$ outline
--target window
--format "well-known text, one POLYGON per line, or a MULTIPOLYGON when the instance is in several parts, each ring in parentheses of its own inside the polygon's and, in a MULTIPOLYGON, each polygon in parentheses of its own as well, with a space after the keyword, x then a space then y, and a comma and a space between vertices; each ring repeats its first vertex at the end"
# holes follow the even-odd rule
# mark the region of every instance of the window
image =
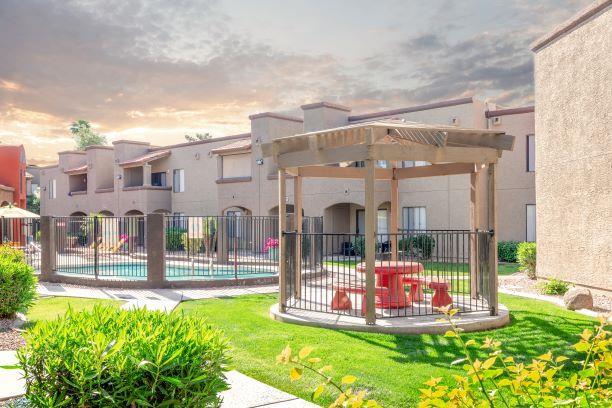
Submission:
POLYGON ((527 171, 530 172, 534 172, 535 170, 535 135, 527 135, 526 139, 527 141, 527 147, 526 156, 527 154, 526 163, 527 171))
POLYGON ((404 168, 415 167, 425 166, 430 165, 430 163, 426 161, 404 161, 403 160, 402 165, 404 168))
POLYGON ((185 184, 184 169, 174 169, 173 172, 173 191, 176 193, 180 193, 185 191, 185 184))
POLYGON ((365 167, 365 161, 356 161, 355 163, 355 167, 361 168, 365 167))
POLYGON ((385 160, 377 160, 376 163, 376 167, 381 168, 388 168, 389 166, 389 162, 385 160))
POLYGON ((407 230, 426 230, 426 207, 403 207, 403 228, 407 230))
POLYGON ((536 242, 536 206, 533 204, 527 204, 526 207, 526 241, 531 242, 536 242))
POLYGON ((173 213, 172 222, 172 226, 175 228, 183 229, 187 229, 188 221, 187 223, 188 219, 185 216, 185 214, 180 212, 175 212, 173 213))
MULTIPOLYGON (((388 225, 388 211, 385 209, 379 209, 377 212, 377 234, 389 234, 388 225)), ((360 209, 356 211, 356 234, 365 234, 365 210, 360 209)), ((389 237, 381 237, 379 236, 378 240, 386 241, 389 237)))
POLYGON ((53 179, 49 181, 49 190, 48 195, 49 199, 55 199, 56 197, 56 179, 53 179))
POLYGON ((166 182, 166 172, 157 172, 151 174, 151 185, 153 186, 164 187, 167 185, 166 182))

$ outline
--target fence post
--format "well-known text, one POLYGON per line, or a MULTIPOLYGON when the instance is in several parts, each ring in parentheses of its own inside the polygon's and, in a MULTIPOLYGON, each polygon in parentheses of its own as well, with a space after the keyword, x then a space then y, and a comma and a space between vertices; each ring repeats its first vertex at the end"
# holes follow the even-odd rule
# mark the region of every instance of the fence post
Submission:
POLYGON ((55 231, 53 217, 49 216, 42 216, 41 219, 41 260, 40 271, 42 280, 54 274, 55 264, 55 231))
POLYGON ((151 213, 147 215, 146 235, 147 269, 147 280, 151 287, 159 287, 163 286, 165 279, 165 270, 166 266, 165 259, 166 246, 165 239, 165 218, 164 214, 151 213))

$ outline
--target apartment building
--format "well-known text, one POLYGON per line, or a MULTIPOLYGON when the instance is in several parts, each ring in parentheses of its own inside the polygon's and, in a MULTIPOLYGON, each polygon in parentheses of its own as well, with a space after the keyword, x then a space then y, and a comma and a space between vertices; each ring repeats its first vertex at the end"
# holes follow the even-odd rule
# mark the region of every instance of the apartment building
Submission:
POLYGON ((11 204, 21 208, 26 208, 26 156, 24 147, 21 145, 0 145, 0 206, 11 204))
POLYGON ((612 294, 612 166, 612 26, 612 0, 599 0, 537 41, 533 46, 535 65, 536 128, 538 133, 536 186, 538 210, 538 246, 537 271, 540 276, 559 279, 612 294))
MULTIPOLYGON (((534 107, 503 109, 471 97, 379 112, 352 114, 351 108, 334 103, 322 102, 302 105, 300 117, 270 112, 250 115, 251 133, 171 146, 155 147, 143 142, 117 141, 111 146, 92 146, 84 152, 60 152, 58 164, 41 170, 41 213, 55 215, 85 214, 95 212, 118 215, 157 212, 184 214, 277 215, 277 177, 275 164, 262 158, 261 144, 280 137, 378 119, 393 118, 419 122, 467 127, 500 129, 516 137, 515 150, 504 156, 499 162, 499 240, 535 240, 535 195, 534 176, 535 156, 534 107)), ((469 176, 443 176, 423 179, 404 180, 400 182, 401 224, 405 229, 469 229, 469 176)), ((325 232, 363 233, 364 185, 360 180, 306 179, 303 186, 303 208, 305 216, 323 216, 325 232)), ((388 183, 379 183, 376 198, 379 207, 378 230, 382 234, 387 230, 390 193, 388 183)), ((422 166, 424 162, 403 162, 400 166, 422 166)), ((289 187, 287 201, 291 212, 293 197, 289 187)), ((362 163, 339 163, 340 166, 360 166, 362 163)), ((378 165, 383 167, 391 164, 382 162, 378 165)))

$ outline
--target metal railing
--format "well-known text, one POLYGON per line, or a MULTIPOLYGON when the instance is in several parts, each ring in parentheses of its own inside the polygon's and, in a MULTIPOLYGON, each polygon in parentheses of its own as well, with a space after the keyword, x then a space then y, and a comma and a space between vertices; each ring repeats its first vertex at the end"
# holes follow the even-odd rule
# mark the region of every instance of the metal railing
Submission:
MULTIPOLYGON (((493 234, 487 231, 449 230, 406 231, 396 234, 378 234, 376 243, 375 292, 376 317, 382 318, 439 314, 437 307, 451 304, 462 312, 494 311, 496 299, 491 296, 497 289, 491 280, 489 245, 493 234), (393 247, 397 247, 397 258, 393 259, 393 247)), ((365 240, 362 234, 297 233, 286 232, 286 284, 285 289, 286 308, 362 317, 366 313, 365 252, 365 240), (301 251, 301 260, 296 258, 301 251)))
POLYGON ((19 249, 23 251, 26 263, 33 267, 37 272, 40 271, 41 250, 40 243, 40 218, 0 218, 0 244, 7 245, 19 249))
POLYGON ((112 280, 147 280, 146 249, 146 216, 126 216, 120 217, 110 216, 52 217, 54 235, 53 239, 54 255, 54 269, 56 273, 79 277, 112 280))
MULTIPOLYGON (((278 272, 278 237, 279 225, 277 216, 165 216, 166 252, 166 280, 193 279, 230 279, 277 276, 278 272)), ((322 231, 322 217, 304 217, 302 223, 304 231, 322 231)), ((293 215, 288 215, 288 223, 293 224, 293 215)))

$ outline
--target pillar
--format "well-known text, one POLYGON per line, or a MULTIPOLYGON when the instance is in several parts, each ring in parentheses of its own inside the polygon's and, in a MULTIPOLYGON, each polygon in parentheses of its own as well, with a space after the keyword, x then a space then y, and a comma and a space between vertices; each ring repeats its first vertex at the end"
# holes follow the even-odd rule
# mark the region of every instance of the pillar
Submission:
POLYGON ((489 163, 488 168, 488 227, 492 234, 489 241, 489 294, 490 292, 489 304, 492 315, 498 315, 498 267, 497 228, 497 211, 496 188, 497 184, 496 179, 496 163, 489 163))
POLYGON ((56 253, 55 246, 55 234, 54 221, 53 217, 47 216, 41 216, 41 243, 40 241, 41 248, 41 280, 45 280, 45 278, 54 274, 55 266, 55 257, 56 253))
POLYGON ((398 225, 399 203, 399 180, 396 178, 395 169, 397 165, 394 161, 392 165, 393 175, 390 182, 391 186, 390 192, 391 190, 390 226, 391 261, 397 261, 398 257, 398 225))
POLYGON ((143 186, 151 186, 151 173, 152 173, 150 164, 145 164, 142 166, 143 172, 143 186))
POLYGON ((301 272, 302 260, 302 223, 302 177, 298 175, 294 179, 294 221, 296 233, 295 248, 295 277, 294 294, 297 298, 301 298, 301 290, 302 276, 301 272))
POLYGON ((480 201, 482 194, 480 190, 481 176, 480 167, 476 173, 472 173, 470 176, 470 250, 469 258, 470 272, 470 291, 472 299, 477 299, 479 294, 479 280, 478 259, 479 255, 478 250, 478 240, 477 231, 482 227, 480 223, 480 201))
POLYGON ((278 266, 279 280, 279 310, 284 313, 286 309, 287 293, 287 278, 286 274, 287 258, 287 243, 285 234, 287 221, 286 212, 286 170, 278 168, 278 178, 279 226, 279 262, 278 266))
MULTIPOLYGON (((375 298, 375 259, 376 237, 376 219, 377 209, 375 205, 375 161, 368 158, 365 162, 366 173, 365 182, 365 246, 366 280, 366 324, 373 325, 376 321, 375 298)), ((367 129, 366 143, 371 145, 373 141, 372 129, 367 129)))
POLYGON ((164 214, 151 213, 146 216, 147 223, 146 228, 147 232, 146 236, 147 264, 147 280, 151 287, 159 287, 163 286, 165 279, 165 222, 164 214))

